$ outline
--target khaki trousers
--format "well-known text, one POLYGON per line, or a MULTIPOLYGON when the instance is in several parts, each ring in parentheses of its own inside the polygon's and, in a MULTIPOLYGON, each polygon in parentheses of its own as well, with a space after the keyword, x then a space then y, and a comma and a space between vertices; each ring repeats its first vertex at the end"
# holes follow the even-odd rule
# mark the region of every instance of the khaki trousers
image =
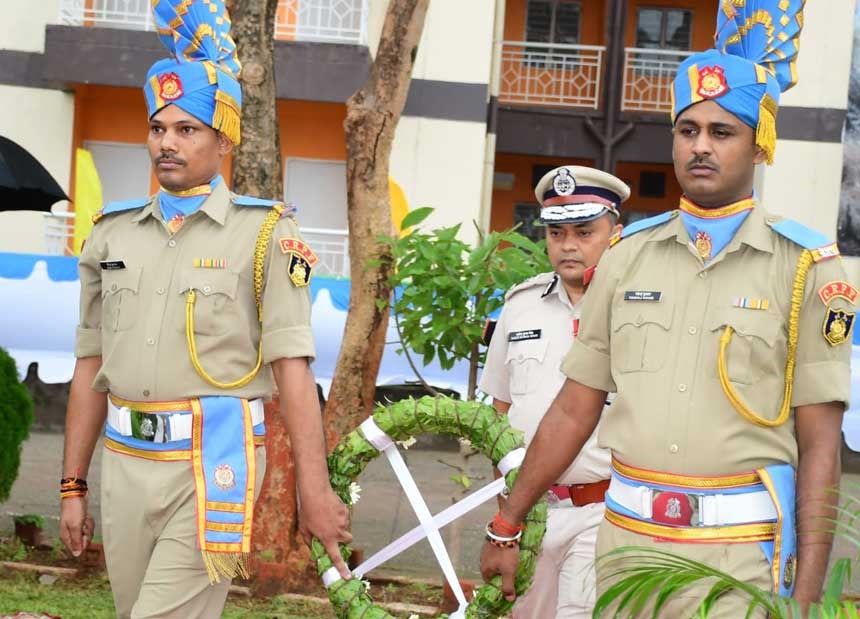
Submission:
MULTIPOLYGON (((211 584, 197 543, 195 489, 190 461, 174 462, 158 462, 117 453, 105 448, 102 463, 101 502, 103 536, 107 567, 117 615, 121 619, 214 619, 220 617, 225 604, 230 582, 223 579, 220 583, 211 584)), ((265 470, 265 447, 257 447, 256 497, 259 493, 265 470)))
POLYGON ((514 619, 590 619, 595 601, 595 549, 598 528, 604 516, 604 503, 597 503, 579 507, 563 507, 549 508, 546 532, 536 565, 532 587, 516 601, 512 613, 514 619))
MULTIPOLYGON (((602 594, 614 581, 608 577, 620 568, 635 565, 634 561, 625 561, 608 563, 599 559, 611 550, 626 546, 636 546, 650 548, 683 556, 708 565, 730 575, 739 580, 771 592, 772 586, 770 565, 757 542, 721 544, 711 543, 681 543, 657 541, 650 537, 622 529, 605 520, 601 524, 598 534, 597 551, 598 561, 597 565, 598 595, 602 594)), ((671 598, 659 615, 660 619, 687 619, 693 616, 700 602, 710 589, 714 581, 704 580, 699 584, 682 590, 671 598)), ((720 599, 708 615, 708 619, 736 619, 745 617, 750 600, 739 592, 730 591, 720 599)), ((651 619, 653 609, 649 608, 641 617, 651 619)), ((758 619, 765 617, 765 612, 759 611, 751 617, 758 619)), ((614 609, 603 616, 614 617, 614 609)))

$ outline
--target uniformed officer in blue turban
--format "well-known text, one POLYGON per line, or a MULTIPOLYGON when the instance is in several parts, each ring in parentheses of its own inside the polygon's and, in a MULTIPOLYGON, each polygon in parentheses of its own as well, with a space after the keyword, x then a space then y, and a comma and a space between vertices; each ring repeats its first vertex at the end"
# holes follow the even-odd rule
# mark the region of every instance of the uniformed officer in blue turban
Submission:
POLYGON ((319 403, 309 363, 315 354, 310 318, 309 280, 317 257, 300 236, 293 209, 277 201, 234 195, 220 174, 225 158, 240 140, 241 93, 240 70, 224 0, 153 0, 154 23, 171 56, 153 64, 144 84, 149 126, 147 146, 160 187, 155 196, 109 204, 102 210, 80 257, 81 309, 75 352, 78 357, 67 410, 60 535, 72 552, 79 555, 93 535, 92 520, 87 515, 87 472, 99 434, 104 430, 101 487, 102 528, 108 572, 118 617, 201 618, 220 617, 233 576, 248 576, 255 506, 265 471, 264 401, 271 398, 275 380, 296 464, 296 484, 301 497, 299 527, 305 538, 319 537, 343 578, 350 575, 338 551, 338 542, 349 542, 348 510, 329 485, 319 403))
MULTIPOLYGON (((539 496, 575 458, 600 419, 606 392, 618 393, 600 425, 599 444, 612 452, 612 471, 597 546, 598 557, 629 545, 676 553, 722 571, 741 582, 796 600, 802 608, 819 598, 832 542, 830 527, 838 485, 841 417, 850 395, 850 344, 857 290, 847 282, 836 245, 829 238, 794 221, 765 212, 753 191, 755 165, 774 162, 779 95, 797 80, 795 65, 802 22, 803 0, 723 0, 719 3, 715 48, 691 56, 682 63, 672 85, 673 158, 676 176, 684 192, 677 209, 625 227, 618 242, 604 255, 583 301, 581 329, 560 368, 568 378, 540 425, 500 519, 515 528, 539 496)), ((696 615, 711 582, 675 590, 655 616, 670 618, 696 615)), ((504 593, 512 595, 517 552, 485 545, 482 563, 484 577, 502 573, 504 593)), ((709 618, 761 617, 766 613, 747 614, 748 597, 729 589, 706 611, 709 618)), ((636 557, 597 561, 599 594, 618 581, 618 570, 638 565, 636 557)))

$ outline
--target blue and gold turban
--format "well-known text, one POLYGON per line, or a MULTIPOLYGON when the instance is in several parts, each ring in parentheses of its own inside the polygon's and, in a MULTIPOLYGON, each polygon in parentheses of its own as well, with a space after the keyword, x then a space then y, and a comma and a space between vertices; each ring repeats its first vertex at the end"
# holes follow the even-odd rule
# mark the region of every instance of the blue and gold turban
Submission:
POLYGON ((768 164, 772 163, 776 144, 776 118, 780 93, 792 87, 797 81, 796 62, 799 46, 799 37, 803 24, 803 7, 805 0, 721 0, 718 12, 715 48, 692 55, 681 64, 672 86, 672 123, 686 107, 710 98, 756 131, 756 144, 766 152, 768 164))
POLYGON ((159 37, 172 56, 157 62, 148 71, 144 92, 150 118, 165 106, 173 104, 225 135, 235 144, 240 143, 241 89, 238 79, 241 68, 236 52, 236 46, 230 35, 231 23, 223 0, 152 0, 153 13, 159 37))

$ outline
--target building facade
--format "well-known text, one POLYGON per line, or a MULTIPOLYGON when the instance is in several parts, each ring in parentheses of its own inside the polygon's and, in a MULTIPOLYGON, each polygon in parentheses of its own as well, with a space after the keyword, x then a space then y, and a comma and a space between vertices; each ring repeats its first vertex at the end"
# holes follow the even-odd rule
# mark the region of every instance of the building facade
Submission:
MULTIPOLYGON (((411 206, 434 206, 433 225, 463 224, 464 235, 473 235, 472 219, 485 229, 502 229, 519 222, 528 234, 536 211, 531 188, 547 169, 566 162, 593 165, 614 172, 633 188, 625 213, 628 221, 676 207, 680 191, 672 171, 668 88, 677 66, 690 52, 710 47, 715 24, 716 0, 432 0, 418 52, 409 97, 396 134, 390 170, 411 206)), ((149 65, 164 54, 149 17, 149 0, 7 0, 0 5, 0 104, 7 113, 0 118, 0 131, 35 154, 69 193, 74 192, 74 151, 81 146, 93 152, 106 201, 138 197, 156 190, 145 147, 147 124, 141 85, 149 65)), ((345 100, 364 82, 378 42, 388 0, 280 0, 275 32, 278 108, 286 199, 298 204, 301 224, 331 274, 346 273, 345 100)), ((800 84, 784 96, 778 120, 779 143, 775 165, 759 171, 756 190, 769 210, 795 218, 835 239, 842 164, 841 138, 847 102, 854 10, 854 0, 843 3, 808 3, 799 64, 800 84)), ((0 251, 62 251, 52 235, 61 217, 0 213, 0 251)), ((855 282, 860 278, 860 265, 847 261, 855 282)))

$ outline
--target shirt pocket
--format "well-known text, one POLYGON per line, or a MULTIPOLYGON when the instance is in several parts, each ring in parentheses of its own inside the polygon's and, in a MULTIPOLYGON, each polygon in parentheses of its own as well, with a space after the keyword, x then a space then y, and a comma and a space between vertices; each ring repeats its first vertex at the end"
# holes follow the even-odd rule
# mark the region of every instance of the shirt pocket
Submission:
POLYGON ((102 291, 102 325, 105 330, 115 332, 129 330, 135 323, 137 318, 139 302, 139 290, 142 267, 134 267, 121 269, 103 270, 101 279, 102 291))
POLYGON ((642 372, 657 372, 665 366, 670 340, 670 332, 674 308, 671 303, 635 302, 624 301, 613 307, 611 347, 610 351, 612 366, 621 373, 642 372))
MULTIPOLYGON (((548 345, 548 338, 540 338, 536 339, 509 342, 506 359, 510 380, 510 394, 515 395, 522 395, 536 390, 540 380, 540 372, 548 370, 543 367, 548 345)), ((558 368, 551 368, 554 373, 558 368)))
MULTIPOLYGON (((708 324, 716 341, 716 357, 713 362, 718 363, 720 345, 719 340, 728 326, 732 327, 733 332, 725 354, 729 380, 734 383, 748 385, 755 384, 767 376, 778 376, 783 374, 785 369, 785 354, 776 354, 775 348, 779 338, 783 323, 779 317, 766 311, 737 308, 726 308, 715 313, 710 319, 708 324)), ((718 370, 713 373, 715 378, 719 377, 718 370)))
POLYGON ((194 333, 201 335, 223 335, 231 329, 239 328, 240 323, 236 301, 240 274, 228 270, 192 268, 184 270, 180 276, 178 293, 183 296, 181 313, 180 331, 186 333, 186 305, 188 291, 193 290, 197 293, 193 311, 194 333))

